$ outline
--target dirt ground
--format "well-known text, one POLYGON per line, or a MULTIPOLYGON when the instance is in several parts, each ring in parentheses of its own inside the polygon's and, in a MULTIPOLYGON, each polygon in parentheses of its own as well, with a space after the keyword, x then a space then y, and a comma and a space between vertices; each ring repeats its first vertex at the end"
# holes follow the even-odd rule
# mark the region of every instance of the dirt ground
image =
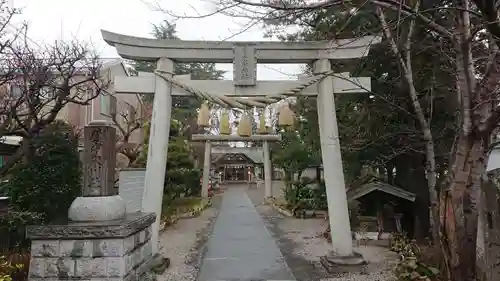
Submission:
POLYGON ((190 281, 195 281, 199 270, 202 254, 202 249, 210 234, 217 215, 220 203, 220 198, 216 197, 212 201, 212 206, 201 213, 198 217, 187 219, 181 219, 175 224, 167 228, 160 236, 160 241, 162 246, 161 251, 164 256, 170 258, 170 266, 162 275, 158 276, 158 281, 171 281, 175 280, 190 281))

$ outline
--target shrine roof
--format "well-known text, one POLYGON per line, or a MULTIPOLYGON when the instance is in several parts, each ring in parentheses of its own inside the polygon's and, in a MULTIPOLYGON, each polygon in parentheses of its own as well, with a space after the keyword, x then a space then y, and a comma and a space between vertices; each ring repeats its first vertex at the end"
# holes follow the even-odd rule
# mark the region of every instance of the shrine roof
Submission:
POLYGON ((264 162, 262 153, 256 152, 258 151, 248 151, 250 152, 245 152, 244 154, 256 163, 259 164, 264 162))
POLYGON ((379 191, 388 194, 392 195, 399 198, 414 202, 417 196, 413 193, 402 189, 393 185, 383 182, 379 180, 374 180, 356 187, 352 187, 347 190, 347 195, 348 201, 356 200, 366 195, 375 191, 379 191))
POLYGON ((258 158, 257 159, 258 153, 255 153, 256 154, 254 155, 250 155, 248 154, 255 154, 248 152, 244 152, 246 153, 218 153, 216 154, 212 153, 212 163, 216 163, 225 161, 229 161, 233 160, 226 157, 240 157, 239 161, 244 160, 242 161, 247 160, 247 162, 250 162, 256 164, 262 163, 262 157, 258 158))
MULTIPOLYGON (((222 155, 228 153, 240 153, 244 154, 249 158, 255 163, 258 164, 262 164, 263 162, 263 152, 262 148, 258 147, 239 147, 219 146, 214 146, 212 149, 212 155, 222 155)), ((212 158, 212 162, 213 161, 217 158, 212 158)))
POLYGON ((487 165, 486 168, 486 172, 490 172, 494 170, 500 169, 500 145, 497 145, 490 149, 490 153, 488 159, 487 165))

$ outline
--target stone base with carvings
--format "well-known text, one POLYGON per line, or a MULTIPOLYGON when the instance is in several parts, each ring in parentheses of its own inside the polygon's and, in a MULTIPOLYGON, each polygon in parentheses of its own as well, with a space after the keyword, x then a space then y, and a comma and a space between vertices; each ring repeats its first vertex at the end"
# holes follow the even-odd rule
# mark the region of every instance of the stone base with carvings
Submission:
POLYGON ((152 256, 151 226, 155 219, 155 214, 134 213, 128 215, 122 220, 104 222, 74 223, 68 223, 64 225, 30 226, 27 229, 27 236, 32 239, 31 258, 29 276, 29 281, 82 280, 90 280, 127 281, 144 280, 149 270, 149 266, 152 256))

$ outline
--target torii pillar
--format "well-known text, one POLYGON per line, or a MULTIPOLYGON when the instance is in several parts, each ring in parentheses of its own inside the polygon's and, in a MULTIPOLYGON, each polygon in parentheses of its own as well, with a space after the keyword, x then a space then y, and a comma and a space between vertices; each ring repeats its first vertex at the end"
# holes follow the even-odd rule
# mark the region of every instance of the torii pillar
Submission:
MULTIPOLYGON (((154 77, 155 93, 150 131, 147 161, 147 167, 145 177, 144 190, 142 208, 142 212, 154 212, 156 215, 156 220, 153 225, 152 230, 152 249, 154 255, 158 252, 159 240, 159 229, 162 210, 162 200, 157 200, 163 198, 167 154, 168 148, 172 106, 172 86, 160 77, 154 77)), ((157 61, 157 69, 163 71, 169 75, 173 76, 174 63, 169 59, 163 58, 157 61)))
POLYGON ((210 172, 211 168, 211 152, 212 144, 210 140, 206 140, 205 143, 204 164, 203 164, 202 185, 201 196, 207 198, 205 197, 209 197, 210 172))
POLYGON ((263 151, 264 177, 265 195, 265 199, 269 199, 273 197, 272 186, 272 165, 270 155, 269 141, 268 140, 264 140, 262 145, 263 151))

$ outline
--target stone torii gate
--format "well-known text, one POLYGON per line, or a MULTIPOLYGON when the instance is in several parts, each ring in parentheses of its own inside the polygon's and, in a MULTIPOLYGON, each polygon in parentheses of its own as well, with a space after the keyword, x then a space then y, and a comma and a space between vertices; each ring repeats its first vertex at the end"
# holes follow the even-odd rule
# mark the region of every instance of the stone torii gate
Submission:
MULTIPOLYGON (((211 163, 211 154, 212 150, 211 141, 223 142, 254 141, 262 141, 262 145, 264 166, 264 171, 265 199, 272 197, 272 169, 269 150, 269 142, 273 141, 275 142, 281 140, 281 135, 254 135, 246 137, 245 136, 229 135, 216 135, 196 134, 192 136, 192 141, 205 141, 205 152, 203 170, 202 196, 208 196, 209 174, 211 163)), ((231 151, 232 147, 227 147, 225 151, 231 151)), ((219 151, 224 149, 219 147, 219 151)))
MULTIPOLYGON (((335 106, 333 93, 360 93, 370 89, 370 78, 351 78, 346 74, 334 74, 331 68, 331 60, 349 60, 367 56, 370 45, 381 42, 379 37, 367 36, 356 39, 344 39, 335 41, 313 42, 239 42, 160 40, 128 36, 102 30, 104 41, 115 47, 119 55, 127 59, 157 62, 156 76, 129 77, 127 82, 118 77, 115 81, 116 92, 126 92, 141 93, 147 91, 155 94, 153 109, 145 185, 143 211, 160 214, 167 155, 173 88, 182 84, 173 79, 174 62, 197 62, 234 63, 234 81, 188 81, 179 89, 185 92, 187 86, 192 88, 185 94, 195 94, 194 89, 210 92, 212 96, 249 96, 257 99, 279 91, 281 99, 287 95, 317 95, 317 106, 322 155, 325 178, 330 224, 332 231, 332 250, 329 256, 332 262, 353 264, 360 260, 353 250, 339 140, 335 106), (321 77, 306 85, 301 81, 256 81, 257 63, 312 63, 315 75, 321 77)), ((153 241, 157 241, 159 221, 159 217, 153 227, 153 241)), ((157 252, 157 245, 153 245, 153 252, 157 252)))

